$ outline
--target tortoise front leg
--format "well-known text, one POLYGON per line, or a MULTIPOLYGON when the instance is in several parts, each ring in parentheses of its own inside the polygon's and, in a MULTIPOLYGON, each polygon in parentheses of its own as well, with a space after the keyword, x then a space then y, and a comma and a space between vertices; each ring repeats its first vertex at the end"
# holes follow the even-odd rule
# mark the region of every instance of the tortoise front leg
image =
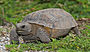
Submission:
POLYGON ((79 27, 74 27, 72 30, 78 35, 80 35, 81 34, 78 28, 79 27))
POLYGON ((49 35, 44 29, 40 28, 37 30, 37 37, 39 37, 42 42, 47 43, 51 41, 49 37, 46 35, 49 35))
POLYGON ((10 35, 10 43, 13 44, 12 40, 13 41, 16 41, 18 45, 19 43, 18 34, 16 33, 16 29, 15 28, 11 30, 10 35))

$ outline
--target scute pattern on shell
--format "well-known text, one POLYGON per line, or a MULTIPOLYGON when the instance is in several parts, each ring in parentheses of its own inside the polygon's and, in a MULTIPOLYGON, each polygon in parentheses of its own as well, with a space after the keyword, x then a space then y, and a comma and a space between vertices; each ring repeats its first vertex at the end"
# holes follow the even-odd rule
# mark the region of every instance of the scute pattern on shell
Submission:
POLYGON ((72 16, 67 12, 62 9, 54 8, 51 8, 47 9, 41 10, 31 13, 24 18, 22 22, 26 22, 33 23, 45 26, 46 27, 52 28, 55 29, 64 29, 74 27, 78 25, 72 16))

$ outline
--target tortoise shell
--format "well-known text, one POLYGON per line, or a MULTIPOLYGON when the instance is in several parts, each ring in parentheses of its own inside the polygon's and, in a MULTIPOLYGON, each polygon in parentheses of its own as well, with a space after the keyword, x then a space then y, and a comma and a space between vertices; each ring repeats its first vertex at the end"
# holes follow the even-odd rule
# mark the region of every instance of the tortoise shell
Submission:
POLYGON ((55 29, 65 29, 74 27, 78 25, 70 13, 67 12, 62 9, 54 8, 51 8, 47 9, 41 10, 31 13, 25 17, 22 21, 23 22, 27 22, 36 24, 45 26, 46 27, 52 28, 55 29))

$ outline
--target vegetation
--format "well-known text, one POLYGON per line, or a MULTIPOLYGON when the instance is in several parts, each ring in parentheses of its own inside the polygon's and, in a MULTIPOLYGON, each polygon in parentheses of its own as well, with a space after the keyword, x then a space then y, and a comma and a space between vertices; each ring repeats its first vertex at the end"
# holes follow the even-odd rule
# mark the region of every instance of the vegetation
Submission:
MULTIPOLYGON (((58 51, 65 52, 63 51, 67 52, 65 51, 72 52, 78 52, 76 51, 81 52, 86 52, 90 51, 90 39, 87 38, 83 36, 79 37, 75 36, 71 34, 70 35, 64 38, 60 38, 60 40, 53 39, 53 40, 54 41, 47 44, 38 42, 40 43, 36 44, 32 43, 26 44, 19 44, 21 45, 18 49, 17 47, 19 46, 14 44, 10 45, 6 45, 7 49, 10 49, 11 52, 15 51, 19 51, 32 50, 39 50, 37 51, 44 50, 51 51, 55 51, 60 52, 58 51), (80 40, 80 38, 81 38, 81 39, 80 40)), ((90 32, 89 31, 89 33, 90 33, 90 32)))
MULTIPOLYGON (((73 17, 77 20, 83 18, 90 18, 90 1, 88 0, 37 0, 33 1, 35 0, 30 1, 22 0, 0 0, 0 18, 6 18, 4 19, 15 24, 19 22, 23 19, 23 17, 32 12, 43 9, 50 8, 59 8, 63 9, 68 12, 72 14, 73 17)), ((51 42, 47 44, 38 42, 37 44, 32 43, 26 44, 19 44, 21 45, 18 49, 17 47, 19 46, 14 44, 10 45, 6 45, 7 49, 8 49, 12 52, 19 51, 17 52, 22 52, 26 50, 46 50, 50 51, 67 52, 65 51, 72 52, 85 52, 83 51, 87 52, 90 51, 90 24, 88 25, 87 23, 84 25, 85 29, 80 29, 82 33, 80 37, 76 36, 73 35, 75 34, 70 33, 70 35, 69 35, 64 38, 60 38, 60 40, 53 39, 53 42, 51 42)), ((4 21, 0 20, 0 25, 4 24, 2 22, 4 21)))

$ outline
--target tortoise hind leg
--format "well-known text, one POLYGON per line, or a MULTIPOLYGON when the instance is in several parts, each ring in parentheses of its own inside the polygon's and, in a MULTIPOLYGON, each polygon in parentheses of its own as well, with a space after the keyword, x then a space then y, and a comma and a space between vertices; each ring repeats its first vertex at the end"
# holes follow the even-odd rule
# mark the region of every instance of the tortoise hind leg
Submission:
POLYGON ((79 27, 74 27, 72 30, 78 35, 80 35, 81 34, 78 28, 79 27))
POLYGON ((13 44, 13 40, 14 41, 18 42, 15 44, 19 44, 18 34, 16 33, 16 29, 12 29, 10 33, 10 43, 13 44))
POLYGON ((51 42, 50 38, 46 35, 50 35, 42 28, 38 28, 37 33, 37 37, 39 37, 42 42, 46 43, 51 42))

